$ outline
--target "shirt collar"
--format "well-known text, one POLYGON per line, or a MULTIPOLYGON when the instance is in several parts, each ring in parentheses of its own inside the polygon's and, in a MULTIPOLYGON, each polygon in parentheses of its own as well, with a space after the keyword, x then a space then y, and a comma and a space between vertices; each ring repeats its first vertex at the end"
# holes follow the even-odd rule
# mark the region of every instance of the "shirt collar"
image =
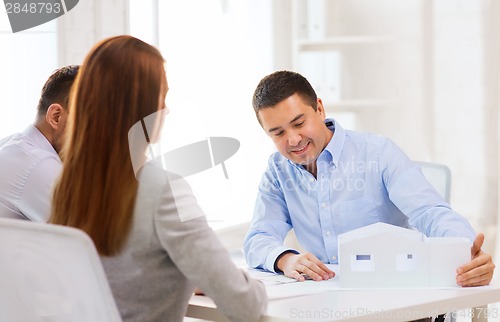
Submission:
POLYGON ((325 148, 321 154, 325 153, 329 153, 331 155, 332 161, 335 166, 338 166, 338 160, 340 160, 340 156, 344 146, 346 134, 345 131, 338 122, 337 122, 332 118, 325 119, 325 124, 332 123, 332 125, 328 127, 334 133, 330 141, 325 148))
POLYGON ((38 146, 43 148, 44 150, 52 152, 58 155, 53 146, 52 145, 42 133, 33 125, 29 125, 23 132, 26 136, 31 138, 37 145, 38 146))

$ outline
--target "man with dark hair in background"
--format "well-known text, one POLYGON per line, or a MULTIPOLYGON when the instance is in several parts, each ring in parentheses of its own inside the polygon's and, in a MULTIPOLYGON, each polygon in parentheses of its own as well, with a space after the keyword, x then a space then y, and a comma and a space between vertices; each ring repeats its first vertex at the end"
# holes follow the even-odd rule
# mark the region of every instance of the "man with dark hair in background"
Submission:
POLYGON ((46 82, 43 87, 37 109, 37 113, 34 124, 27 127, 23 132, 14 134, 0 140, 0 202, 0 218, 16 218, 44 222, 48 219, 50 212, 52 185, 62 169, 62 165, 59 155, 64 139, 64 131, 68 112, 69 94, 80 66, 66 66, 55 71, 46 82))

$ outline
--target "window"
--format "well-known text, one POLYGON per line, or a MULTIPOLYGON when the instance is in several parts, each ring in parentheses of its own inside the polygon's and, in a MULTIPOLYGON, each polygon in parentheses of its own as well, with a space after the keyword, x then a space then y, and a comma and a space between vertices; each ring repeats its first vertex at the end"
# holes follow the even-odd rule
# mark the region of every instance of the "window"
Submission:
POLYGON ((46 80, 57 67, 57 45, 56 24, 55 20, 22 32, 12 33, 6 10, 0 10, 0 56, 0 86, 1 90, 0 101, 0 139, 12 133, 21 131, 34 121, 36 110, 42 87, 46 80))
POLYGON ((366 272, 370 271, 374 271, 374 265, 373 256, 369 254, 358 254, 354 255, 355 254, 351 255, 351 270, 354 271, 366 272))
POLYGON ((241 143, 238 152, 226 161, 225 165, 229 179, 225 178, 223 167, 219 165, 205 171, 187 177, 200 204, 211 222, 224 221, 240 222, 250 220, 258 184, 267 163, 268 156, 274 151, 274 147, 257 122, 251 104, 252 94, 259 80, 272 71, 271 12, 271 3, 263 0, 237 0, 231 1, 209 0, 192 0, 182 1, 172 0, 152 1, 130 0, 131 12, 130 26, 131 34, 152 43, 158 40, 159 47, 166 60, 166 67, 169 90, 167 105, 170 110, 165 122, 162 143, 163 152, 205 140, 209 137, 233 137, 241 143), (157 5, 158 19, 154 18, 154 9, 157 5), (132 9, 138 6, 150 6, 141 10, 132 9), (142 25, 146 21, 150 22, 149 27, 142 25), (158 33, 154 29, 154 24, 158 24, 158 33))
POLYGON ((397 254, 396 257, 396 271, 400 272, 407 271, 415 271, 419 269, 418 257, 411 253, 405 253, 401 254, 397 254))

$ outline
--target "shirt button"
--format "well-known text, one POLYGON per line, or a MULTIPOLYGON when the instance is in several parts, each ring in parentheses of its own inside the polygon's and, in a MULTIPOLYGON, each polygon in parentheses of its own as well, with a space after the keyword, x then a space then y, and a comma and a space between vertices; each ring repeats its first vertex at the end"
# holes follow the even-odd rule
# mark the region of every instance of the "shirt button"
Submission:
POLYGON ((314 179, 312 178, 309 179, 310 182, 314 182, 314 179))
POLYGON ((337 256, 332 256, 332 260, 334 261, 337 260, 337 256))
POLYGON ((328 238, 331 234, 331 232, 329 231, 328 232, 327 230, 326 235, 328 238))
POLYGON ((321 206, 322 208, 326 208, 327 206, 327 204, 326 203, 322 203, 321 206))

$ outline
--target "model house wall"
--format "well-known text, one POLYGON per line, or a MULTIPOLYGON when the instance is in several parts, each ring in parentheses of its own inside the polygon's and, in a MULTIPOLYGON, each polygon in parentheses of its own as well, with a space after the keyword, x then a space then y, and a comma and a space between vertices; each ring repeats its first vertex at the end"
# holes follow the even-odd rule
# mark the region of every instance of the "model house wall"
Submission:
POLYGON ((339 249, 340 283, 342 287, 367 288, 393 288, 416 287, 445 287, 456 286, 456 269, 470 260, 470 250, 471 244, 468 239, 459 237, 427 237, 420 232, 383 223, 377 223, 339 235, 338 239, 339 249))

